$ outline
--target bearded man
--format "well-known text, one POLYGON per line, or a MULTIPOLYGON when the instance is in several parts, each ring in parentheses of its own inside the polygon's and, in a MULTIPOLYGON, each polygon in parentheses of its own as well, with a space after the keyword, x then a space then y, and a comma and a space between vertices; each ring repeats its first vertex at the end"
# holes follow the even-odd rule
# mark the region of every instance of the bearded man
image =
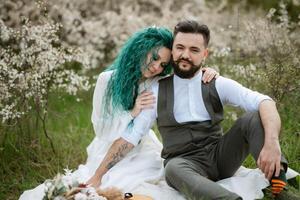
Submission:
POLYGON ((200 85, 202 74, 201 67, 208 55, 208 45, 210 37, 210 32, 207 26, 193 21, 186 20, 178 23, 175 27, 172 51, 174 75, 167 77, 152 87, 152 91, 157 98, 157 102, 153 109, 144 110, 134 121, 134 125, 123 134, 123 138, 135 146, 140 140, 144 133, 147 133, 156 118, 159 131, 162 137, 163 148, 162 155, 164 159, 166 180, 168 184, 189 198, 194 199, 242 199, 238 195, 225 189, 215 182, 219 180, 233 176, 250 152, 257 162, 259 168, 271 182, 274 196, 280 193, 286 184, 285 173, 287 169, 287 161, 281 153, 278 136, 280 132, 281 121, 274 101, 269 97, 244 87, 235 81, 221 76, 210 83, 200 85), (247 112, 238 119, 227 133, 223 135, 220 123, 223 119, 223 108, 225 104, 239 106, 247 112))

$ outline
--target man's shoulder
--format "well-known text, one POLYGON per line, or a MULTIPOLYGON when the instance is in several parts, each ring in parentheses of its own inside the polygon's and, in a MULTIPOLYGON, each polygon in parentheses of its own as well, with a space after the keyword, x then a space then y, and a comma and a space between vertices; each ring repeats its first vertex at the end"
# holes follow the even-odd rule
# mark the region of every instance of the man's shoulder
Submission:
POLYGON ((220 85, 224 86, 226 85, 230 85, 238 83, 238 82, 234 80, 223 76, 219 76, 215 81, 217 86, 220 85))

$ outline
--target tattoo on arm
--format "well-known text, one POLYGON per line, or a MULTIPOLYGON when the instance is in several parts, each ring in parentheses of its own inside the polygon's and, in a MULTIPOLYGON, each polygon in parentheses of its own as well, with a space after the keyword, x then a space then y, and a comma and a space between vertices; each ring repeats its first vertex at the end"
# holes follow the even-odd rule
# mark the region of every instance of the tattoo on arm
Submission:
POLYGON ((123 159, 128 152, 132 149, 131 145, 129 143, 125 143, 121 145, 117 150, 111 157, 111 161, 107 163, 107 165, 105 166, 108 171, 110 169, 122 159, 123 159))

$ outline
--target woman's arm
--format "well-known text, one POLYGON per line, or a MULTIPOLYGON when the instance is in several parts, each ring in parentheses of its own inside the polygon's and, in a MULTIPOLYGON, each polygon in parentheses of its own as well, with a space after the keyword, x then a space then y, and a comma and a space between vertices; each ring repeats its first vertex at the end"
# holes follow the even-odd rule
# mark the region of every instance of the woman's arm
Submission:
POLYGON ((133 149, 134 145, 128 142, 122 138, 116 139, 109 149, 105 157, 98 168, 97 169, 95 173, 87 182, 89 185, 96 188, 100 186, 102 177, 103 177, 105 173, 111 169, 114 166, 121 160, 133 149))
MULTIPOLYGON (((87 184, 88 184, 96 188, 100 186, 102 177, 116 164, 125 157, 130 150, 133 149, 134 145, 122 138, 117 138, 119 139, 115 140, 109 149, 104 158, 97 169, 94 175, 88 180, 87 184)), ((123 131, 127 126, 131 120, 124 120, 122 116, 116 116, 113 121, 113 126, 115 128, 103 126, 99 130, 99 127, 95 127, 97 123, 101 118, 102 113, 101 111, 102 101, 104 98, 105 89, 107 85, 109 78, 104 75, 106 74, 100 74, 99 78, 98 78, 94 94, 93 101, 93 110, 92 119, 95 129, 95 131, 105 132, 100 135, 110 134, 114 134, 116 135, 115 131, 123 131), (120 127, 120 123, 126 123, 126 126, 121 125, 120 127)), ((132 111, 127 114, 133 116, 129 118, 136 117, 140 113, 142 109, 151 108, 153 103, 155 102, 155 98, 151 92, 143 92, 136 98, 135 105, 132 111)), ((99 136, 99 132, 97 135, 99 136)))

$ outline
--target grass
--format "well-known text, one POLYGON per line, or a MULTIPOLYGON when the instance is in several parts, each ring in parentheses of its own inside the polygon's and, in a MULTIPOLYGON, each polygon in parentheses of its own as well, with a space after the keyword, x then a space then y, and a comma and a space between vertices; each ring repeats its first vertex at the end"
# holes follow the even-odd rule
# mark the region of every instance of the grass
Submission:
MULTIPOLYGON (((17 199, 24 190, 31 189, 44 182, 45 179, 52 178, 59 172, 63 172, 64 168, 76 169, 80 163, 84 163, 86 158, 86 147, 91 142, 94 135, 90 119, 92 108, 92 91, 80 93, 79 96, 82 100, 77 102, 77 97, 73 97, 62 93, 54 93, 50 96, 49 113, 47 124, 49 134, 52 138, 57 154, 52 152, 49 142, 45 137, 41 129, 35 129, 31 127, 31 140, 27 143, 24 135, 20 137, 13 128, 4 127, 0 127, 1 132, 4 131, 8 132, 5 142, 3 142, 3 133, 0 134, 2 145, 0 148, 0 199, 10 200, 17 199)), ((290 167, 300 172, 300 146, 300 137, 296 130, 300 130, 300 124, 295 122, 299 117, 296 109, 289 107, 285 107, 280 110, 283 123, 283 132, 281 139, 282 150, 290 161, 290 167)), ((248 167, 255 167, 255 162, 250 156, 243 164, 248 167)), ((224 125, 224 130, 228 129, 233 122, 231 118, 227 116, 224 125)), ((291 191, 300 195, 299 189, 291 188, 291 191)), ((265 199, 271 199, 271 196, 267 193, 265 199)), ((292 106, 297 104, 288 104, 292 106)))
MULTIPOLYGON (((84 163, 86 158, 86 147, 91 142, 94 135, 90 119, 92 107, 91 101, 92 97, 92 92, 86 92, 79 95, 82 100, 79 102, 76 101, 76 97, 69 96, 64 94, 53 94, 50 96, 49 117, 47 124, 48 133, 52 138, 56 152, 56 154, 54 154, 48 141, 39 127, 37 130, 31 128, 31 130, 36 137, 28 143, 24 144, 24 141, 13 131, 9 132, 4 143, 2 145, 0 153, 1 162, 0 167, 0 199, 10 200, 17 199, 23 191, 35 187, 46 179, 53 178, 58 172, 62 172, 64 168, 76 169, 80 163, 84 163)), ((2 131, 5 127, 1 127, 2 131)))

